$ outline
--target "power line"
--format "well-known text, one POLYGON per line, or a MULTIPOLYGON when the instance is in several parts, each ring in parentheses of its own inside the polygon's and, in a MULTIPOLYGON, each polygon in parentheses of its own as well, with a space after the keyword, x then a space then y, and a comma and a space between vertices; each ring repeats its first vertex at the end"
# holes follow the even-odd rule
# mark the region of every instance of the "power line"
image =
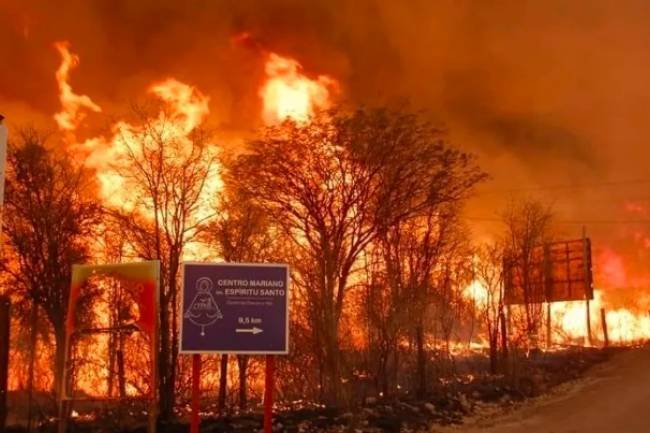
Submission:
POLYGON ((608 181, 604 182, 582 183, 547 185, 520 187, 498 189, 494 189, 482 191, 477 191, 476 196, 503 193, 512 192, 542 191, 587 189, 592 188, 599 188, 615 186, 647 184, 650 183, 650 179, 627 179, 629 180, 608 181))
MULTIPOLYGON (((553 224, 585 225, 592 224, 650 224, 650 219, 639 219, 637 220, 553 220, 553 224)), ((463 218, 470 220, 476 221, 493 222, 502 222, 504 221, 498 218, 488 217, 480 217, 466 216, 463 218)))

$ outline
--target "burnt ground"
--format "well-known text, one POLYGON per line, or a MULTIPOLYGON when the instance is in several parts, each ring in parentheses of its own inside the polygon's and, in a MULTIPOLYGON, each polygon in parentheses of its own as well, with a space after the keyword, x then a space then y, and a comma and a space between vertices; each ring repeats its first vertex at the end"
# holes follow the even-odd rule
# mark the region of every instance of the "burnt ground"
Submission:
MULTIPOLYGON (((327 408, 300 403, 299 407, 288 405, 274 414, 274 433, 314 433, 319 432, 392 433, 430 430, 434 426, 461 424, 463 420, 477 413, 500 413, 519 404, 527 399, 541 395, 559 385, 582 377, 589 368, 610 359, 612 355, 628 350, 624 348, 601 349, 576 347, 559 351, 543 353, 525 361, 518 362, 518 380, 501 375, 463 373, 441 379, 427 398, 418 400, 405 395, 398 398, 384 399, 367 398, 365 404, 350 410, 327 408)), ((249 413, 218 418, 202 418, 201 433, 260 433, 262 424, 262 414, 260 410, 249 413)), ((146 432, 144 426, 128 429, 120 428, 116 421, 118 414, 111 412, 91 421, 77 421, 70 424, 69 432, 105 432, 122 431, 132 433, 146 432)), ((184 433, 188 431, 187 420, 159 426, 159 432, 184 433)), ((45 432, 55 431, 55 425, 45 422, 36 429, 45 432)), ((7 431, 22 432, 24 428, 12 427, 7 431)))

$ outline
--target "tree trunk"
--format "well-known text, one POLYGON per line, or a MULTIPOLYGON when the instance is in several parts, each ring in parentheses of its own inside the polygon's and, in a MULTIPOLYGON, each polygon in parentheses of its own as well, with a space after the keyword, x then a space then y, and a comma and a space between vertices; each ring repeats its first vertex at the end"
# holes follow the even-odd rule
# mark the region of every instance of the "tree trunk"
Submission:
POLYGON ((499 322, 501 330, 500 334, 501 338, 501 368, 503 372, 509 372, 510 368, 510 362, 508 358, 509 354, 508 341, 508 319, 502 309, 499 313, 499 322))
POLYGON ((393 344, 393 348, 392 352, 393 354, 392 375, 392 379, 393 389, 397 390, 397 386, 399 382, 399 363, 400 359, 399 346, 396 338, 393 344))
POLYGON ((341 390, 340 353, 339 351, 336 328, 335 324, 329 323, 325 341, 325 372, 326 382, 325 403, 331 407, 336 407, 340 404, 341 390))
POLYGON ((124 352, 124 337, 122 333, 118 334, 118 339, 119 345, 116 353, 117 369, 118 380, 119 398, 122 399, 126 397, 126 384, 125 375, 124 352))
POLYGON ((55 352, 54 379, 53 383, 55 394, 57 396, 61 389, 64 370, 65 356, 65 326, 63 322, 59 326, 55 324, 54 328, 55 338, 55 345, 56 343, 55 352))
POLYGON ((499 312, 499 321, 501 329, 501 345, 502 355, 505 360, 508 355, 508 331, 507 320, 505 315, 503 311, 499 312))
POLYGON ((218 405, 217 409, 220 416, 224 416, 225 414, 226 401, 227 391, 227 381, 228 359, 228 354, 222 354, 220 361, 220 380, 219 384, 218 405))
POLYGON ((245 411, 247 407, 247 370, 249 359, 248 355, 238 355, 237 358, 239 374, 239 407, 241 411, 245 411))
POLYGON ((109 338, 108 349, 108 362, 107 393, 109 398, 114 396, 114 383, 116 360, 117 352, 115 338, 115 334, 111 333, 108 338, 109 338))
POLYGON ((33 396, 34 375, 35 359, 37 339, 38 311, 38 306, 34 303, 32 303, 32 307, 30 321, 30 350, 28 374, 28 401, 27 430, 31 432, 32 428, 32 418, 33 396))
POLYGON ((419 398, 423 398, 426 394, 426 356, 424 348, 424 330, 421 324, 415 327, 415 333, 417 357, 417 379, 416 396, 419 398))
POLYGON ((389 352, 382 350, 380 355, 379 377, 379 382, 381 385, 381 393, 384 398, 388 397, 389 393, 388 367, 388 362, 389 352))
POLYGON ((498 370, 498 337, 497 332, 493 331, 489 337, 489 348, 490 366, 490 370, 491 374, 496 374, 498 370))
MULTIPOLYGON (((160 299, 160 348, 158 360, 159 386, 159 394, 160 406, 159 419, 162 421, 170 421, 173 410, 173 384, 170 383, 170 377, 169 373, 170 367, 170 355, 169 346, 170 342, 169 327, 169 315, 168 302, 166 297, 163 292, 160 299)), ((163 290, 161 285, 161 287, 161 293, 163 290)))
POLYGON ((171 399, 170 405, 172 412, 175 401, 176 383, 178 359, 179 344, 178 325, 178 309, 177 298, 176 273, 173 273, 170 277, 170 286, 171 300, 170 304, 171 308, 171 338, 170 351, 171 359, 169 369, 169 384, 171 399))

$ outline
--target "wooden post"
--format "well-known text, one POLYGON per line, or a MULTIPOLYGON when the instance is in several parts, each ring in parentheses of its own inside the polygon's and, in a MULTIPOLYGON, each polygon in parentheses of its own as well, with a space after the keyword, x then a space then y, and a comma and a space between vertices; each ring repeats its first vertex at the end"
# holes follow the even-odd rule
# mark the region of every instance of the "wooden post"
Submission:
POLYGON ((547 350, 550 350, 552 345, 552 307, 551 302, 547 302, 547 310, 546 333, 546 344, 547 350))
POLYGON ((604 347, 609 347, 608 328, 606 318, 606 313, 604 308, 601 308, 600 312, 601 316, 601 321, 603 333, 604 343, 604 347))
POLYGON ((274 380, 274 355, 266 355, 265 382, 264 407, 264 416, 263 433, 272 433, 272 420, 273 402, 274 380))
POLYGON ((552 269, 550 255, 550 247, 548 243, 543 244, 543 277, 544 293, 547 305, 546 338, 546 346, 547 350, 550 350, 552 345, 552 302, 554 297, 552 279, 552 269))
POLYGON ((200 382, 201 360, 200 354, 192 354, 192 388, 191 411, 191 416, 190 433, 199 433, 200 419, 200 382))
POLYGON ((10 326, 10 301, 8 296, 1 295, 0 298, 0 432, 4 432, 6 424, 7 410, 8 372, 9 360, 10 326))
POLYGON ((506 323, 506 318, 505 311, 502 310, 499 316, 500 323, 501 327, 501 341, 502 357, 506 363, 508 356, 508 340, 509 336, 508 332, 508 327, 506 323))
MULTIPOLYGON (((590 305, 589 294, 585 292, 586 306, 586 327, 587 341, 589 346, 593 346, 593 341, 591 329, 590 305)), ((588 260, 589 251, 586 233, 586 227, 583 226, 582 232, 583 244, 583 254, 585 271, 585 280, 588 281, 589 280, 588 276, 589 270, 588 260)))
POLYGON ((590 301, 588 298, 586 301, 586 329, 587 343, 589 346, 593 346, 593 342, 591 328, 590 306, 590 301))

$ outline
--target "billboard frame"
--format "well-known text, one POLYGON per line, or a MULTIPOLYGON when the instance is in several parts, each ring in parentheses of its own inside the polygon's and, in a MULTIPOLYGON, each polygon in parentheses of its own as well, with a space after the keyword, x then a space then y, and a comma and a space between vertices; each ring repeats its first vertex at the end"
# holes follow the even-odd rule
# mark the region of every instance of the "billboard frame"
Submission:
MULTIPOLYGON (((587 236, 579 239, 546 242, 534 248, 541 250, 540 259, 531 264, 538 275, 541 275, 541 282, 535 280, 535 284, 542 284, 541 294, 535 293, 531 295, 534 299, 528 304, 538 304, 558 302, 572 302, 586 300, 592 300, 594 296, 593 282, 591 240, 587 236), (560 284, 567 284, 569 296, 572 292, 572 285, 581 282, 584 289, 583 296, 569 299, 557 299, 555 285, 560 284), (567 279, 558 280, 553 278, 553 267, 554 263, 565 264, 567 279), (571 279, 571 262, 583 262, 582 279, 571 279), (562 260, 555 260, 551 257, 553 246, 563 245, 565 253, 562 260), (571 255, 570 244, 582 243, 582 252, 579 258, 572 258, 571 255)), ((506 305, 526 305, 524 291, 521 285, 514 284, 513 271, 519 267, 518 261, 506 258, 503 262, 504 282, 504 301, 506 305), (516 293, 515 291, 523 293, 521 297, 516 293)))

